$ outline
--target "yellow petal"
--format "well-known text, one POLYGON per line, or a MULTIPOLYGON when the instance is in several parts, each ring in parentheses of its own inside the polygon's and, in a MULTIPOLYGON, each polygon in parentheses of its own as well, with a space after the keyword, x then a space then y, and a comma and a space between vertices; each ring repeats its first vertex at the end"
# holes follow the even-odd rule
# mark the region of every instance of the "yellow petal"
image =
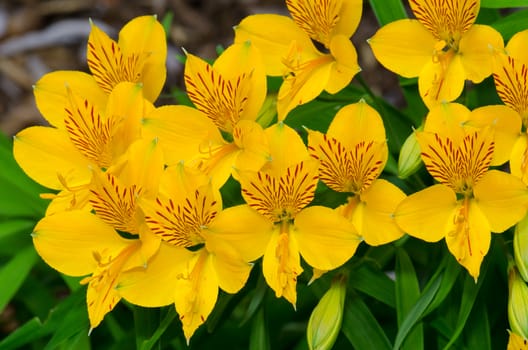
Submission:
POLYGON ((201 251, 196 252, 192 260, 188 261, 186 268, 181 277, 176 279, 176 288, 174 291, 174 296, 176 310, 182 323, 184 334, 188 342, 198 327, 204 323, 214 307, 218 296, 218 278, 215 271, 212 256, 204 249, 199 250, 201 251))
POLYGON ((157 253, 149 260, 147 265, 143 267, 138 267, 122 273, 119 279, 119 283, 116 288, 122 297, 133 304, 145 307, 159 307, 173 303, 178 278, 186 268, 188 261, 193 257, 193 253, 184 248, 173 246, 162 242, 157 253))
POLYGON ((479 83, 493 72, 493 56, 496 51, 505 48, 501 34, 490 26, 475 24, 468 30, 460 40, 459 51, 460 60, 464 68, 466 78, 476 83, 479 83))
POLYGON ((97 266, 96 257, 104 255, 109 256, 117 256, 120 251, 129 245, 129 241, 120 237, 114 229, 89 212, 78 210, 73 210, 44 217, 36 226, 32 235, 34 244, 37 251, 47 264, 67 275, 80 276, 93 272, 97 266))
POLYGON ((466 200, 460 205, 453 219, 446 235, 446 243, 450 252, 454 255, 458 262, 467 269, 469 273, 476 281, 480 272, 480 266, 484 257, 487 253, 489 249, 491 239, 490 228, 486 217, 480 209, 480 205, 473 200, 466 200))
POLYGON ((265 68, 261 52, 251 41, 231 45, 227 48, 214 63, 213 67, 222 75, 230 79, 237 79, 242 75, 247 76, 247 80, 244 81, 246 85, 238 87, 240 98, 246 100, 239 112, 239 119, 256 120, 256 119, 265 99, 267 90, 266 75, 265 68))
POLYGON ((397 187, 388 181, 382 179, 378 179, 372 183, 369 189, 361 194, 361 201, 356 208, 352 218, 352 222, 358 230, 358 234, 364 239, 367 244, 374 246, 388 243, 399 239, 404 233, 396 224, 394 220, 394 213, 397 207, 406 197, 404 193, 397 187))
POLYGON ((237 293, 246 283, 253 265, 244 261, 238 253, 226 241, 221 249, 219 245, 216 246, 214 251, 210 251, 208 246, 208 250, 211 254, 211 262, 217 275, 219 288, 228 293, 237 293))
POLYGON ((470 119, 471 113, 467 107, 458 103, 442 103, 432 107, 427 115, 424 126, 424 131, 439 134, 445 137, 448 137, 456 143, 459 143, 463 138, 466 132, 468 125, 468 120, 470 119))
POLYGON ((307 160, 289 167, 286 171, 280 178, 265 172, 253 172, 245 171, 239 173, 239 178, 242 189, 242 195, 248 205, 272 222, 276 222, 288 218, 292 219, 305 207, 313 200, 318 178, 318 162, 311 160, 307 160))
POLYGON ((451 51, 441 55, 437 60, 428 62, 420 73, 418 82, 420 95, 428 108, 430 108, 442 102, 449 102, 454 100, 460 96, 464 87, 464 83, 466 78, 466 74, 460 56, 451 51))
MULTIPOLYGON (((333 56, 328 55, 321 55, 316 58, 299 62, 299 68, 294 68, 290 74, 286 75, 280 89, 278 94, 277 107, 278 117, 279 121, 284 120, 290 111, 296 107, 311 101, 317 97, 326 87, 329 80, 332 68, 335 62, 333 56)), ((294 59, 298 56, 301 49, 295 46, 292 53, 288 54, 288 61, 293 54, 294 59)), ((296 63, 292 62, 287 65, 295 65, 296 63)))
POLYGON ((210 182, 209 177, 202 172, 194 168, 187 167, 183 162, 169 167, 165 168, 160 180, 160 193, 161 193, 169 198, 180 198, 194 193, 196 189, 205 186, 210 182))
POLYGON ((328 129, 327 135, 338 139, 348 149, 352 149, 361 141, 369 140, 367 141, 386 142, 385 130, 382 118, 377 111, 363 100, 361 100, 357 103, 349 104, 342 108, 337 112, 328 129))
POLYGON ((446 36, 460 36, 470 29, 475 21, 480 8, 480 0, 450 0, 438 3, 425 0, 414 0, 409 3, 414 14, 421 24, 439 39, 447 40, 446 36))
POLYGON ((519 61, 523 64, 528 65, 528 53, 526 49, 526 43, 528 40, 528 30, 523 30, 514 34, 510 39, 507 44, 506 49, 508 55, 519 61))
POLYGON ((241 205, 228 208, 218 213, 215 219, 208 225, 206 230, 202 234, 205 238, 209 252, 218 250, 217 246, 221 246, 227 242, 241 255, 246 262, 254 261, 263 255, 270 239, 273 228, 273 223, 265 218, 257 212, 246 205, 241 205))
POLYGON ((235 27, 235 43, 241 43, 249 41, 253 45, 259 49, 262 55, 267 74, 274 76, 281 76, 285 74, 287 70, 283 63, 283 59, 287 54, 291 43, 294 42, 298 45, 303 48, 303 59, 306 60, 312 58, 317 55, 317 51, 313 45, 308 35, 296 25, 292 19, 286 16, 270 14, 260 14, 246 17, 235 27))
POLYGON ((21 167, 32 179, 46 187, 54 189, 62 189, 66 187, 73 187, 89 183, 91 176, 90 163, 71 143, 66 132, 50 127, 35 126, 23 130, 16 135, 14 139, 14 155, 16 160, 21 167))
POLYGON ((160 145, 164 151, 164 158, 167 165, 173 165, 183 160, 187 160, 192 159, 200 155, 206 156, 209 152, 208 148, 203 146, 205 140, 210 140, 214 143, 223 141, 222 137, 216 126, 202 113, 195 109, 185 106, 176 106, 167 105, 158 108, 147 115, 143 120, 143 136, 149 139, 153 139, 157 137, 160 145))
POLYGON ((469 124, 476 127, 482 128, 490 126, 493 131, 494 137, 494 149, 493 158, 491 164, 492 166, 504 164, 510 157, 512 149, 520 133, 522 123, 518 113, 505 106, 499 105, 492 106, 484 106, 471 111, 469 124))
POLYGON ((287 168, 310 157, 304 143, 299 135, 295 130, 283 123, 276 123, 265 130, 269 145, 271 160, 263 168, 262 170, 271 171, 278 176, 280 176, 285 172, 287 168), (283 151, 288 149, 288 152, 283 151))
POLYGON ((328 80, 324 90, 331 94, 334 94, 340 91, 349 84, 355 75, 361 70, 357 62, 357 53, 351 41, 345 35, 337 35, 332 37, 330 44, 330 52, 335 59, 335 63, 332 66, 328 80))
POLYGON ((410 235, 429 242, 436 242, 443 238, 447 233, 448 228, 456 211, 457 205, 456 194, 449 187, 439 184, 437 184, 415 193, 404 199, 398 206, 394 214, 394 218, 397 224, 402 230, 410 235))
POLYGON ((118 43, 125 56, 132 57, 141 53, 146 53, 146 57, 141 72, 141 82, 143 86, 143 93, 146 99, 153 102, 157 99, 164 85, 166 76, 166 60, 167 54, 166 33, 162 26, 157 20, 155 15, 137 17, 128 22, 120 31, 118 43))
POLYGON ((339 14, 339 19, 333 28, 333 32, 334 36, 339 34, 349 38, 353 35, 356 30, 360 21, 362 14, 363 4, 363 0, 350 0, 346 1, 342 1, 341 8, 339 14))
POLYGON ((283 297, 291 303, 295 308, 297 299, 296 286, 297 282, 297 278, 303 271, 300 262, 299 250, 297 241, 294 236, 289 235, 290 228, 286 222, 284 229, 275 231, 270 239, 263 258, 263 273, 267 283, 275 292, 277 298, 283 297))
POLYGON ((384 66, 391 71, 408 78, 417 77, 420 73, 425 65, 432 60, 434 48, 437 41, 417 20, 403 19, 388 24, 379 29, 373 37, 368 41, 377 60, 384 66), (412 32, 412 39, 405 40, 409 35, 412 32))
POLYGON ((498 63, 493 75, 497 93, 506 106, 508 106, 520 114, 525 124, 528 120, 528 84, 526 74, 528 67, 518 59, 509 56, 501 55, 497 55, 497 61, 498 63))
POLYGON ((521 336, 513 332, 509 331, 509 339, 507 347, 507 350, 528 350, 528 340, 525 339, 521 336))
POLYGON ((247 120, 241 120, 236 126, 233 133, 234 141, 240 150, 237 156, 235 163, 236 169, 257 171, 261 169, 264 164, 269 160, 270 156, 268 140, 264 131, 259 123, 247 120))
POLYGON ((66 117, 65 108, 68 102, 68 98, 67 89, 68 89, 89 98, 94 105, 104 108, 107 100, 107 95, 99 86, 91 75, 78 71, 54 71, 43 76, 34 86, 34 93, 36 105, 40 112, 50 124, 59 128, 64 128, 64 118, 66 117))
POLYGON ((332 209, 320 206, 311 206, 298 213, 295 219, 292 235, 297 242, 300 254, 307 263, 314 268, 321 270, 332 270, 340 266, 350 259, 354 254, 361 240, 353 224, 347 219, 336 212, 332 209))
POLYGON ((52 215, 60 212, 79 209, 80 210, 89 211, 93 210, 89 202, 89 197, 91 196, 88 186, 83 186, 72 190, 65 189, 54 195, 52 200, 46 209, 46 216, 52 215))
POLYGON ((527 135, 523 133, 519 136, 514 144, 510 158, 510 169, 511 173, 522 180, 526 184, 528 184, 528 142, 527 135))
POLYGON ((496 232, 503 232, 518 222, 525 216, 528 205, 528 190, 523 182, 513 175, 496 170, 490 170, 478 181, 474 188, 474 196, 483 215, 487 218, 491 231, 496 232))

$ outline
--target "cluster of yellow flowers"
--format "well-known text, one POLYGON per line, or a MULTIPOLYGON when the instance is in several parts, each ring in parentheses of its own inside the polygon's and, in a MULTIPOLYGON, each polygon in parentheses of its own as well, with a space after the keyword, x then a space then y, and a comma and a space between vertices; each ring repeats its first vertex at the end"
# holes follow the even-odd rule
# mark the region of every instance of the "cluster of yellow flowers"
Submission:
POLYGON ((500 34, 489 26, 474 24, 480 7, 480 0, 408 1, 416 18, 397 21, 383 27, 368 41, 377 59, 387 68, 405 77, 418 77, 419 92, 429 110, 423 125, 407 139, 411 152, 400 153, 401 164, 417 164, 420 157, 437 184, 407 196, 388 180, 380 179, 389 154, 383 121, 377 111, 361 100, 339 109, 326 132, 306 129, 307 142, 286 121, 293 108, 312 101, 324 91, 333 94, 345 88, 360 70, 351 40, 361 17, 363 0, 285 0, 292 17, 264 14, 248 16, 235 27, 234 41, 213 64, 186 52, 185 81, 187 93, 196 108, 180 105, 153 106, 165 82, 167 52, 164 29, 154 16, 137 17, 124 26, 116 43, 93 24, 88 40, 87 61, 91 74, 74 71, 54 71, 39 79, 34 89, 37 106, 50 125, 29 127, 15 136, 14 157, 29 176, 57 193, 44 195, 51 200, 45 217, 35 227, 32 240, 40 256, 52 267, 70 276, 86 276, 88 313, 93 330, 122 298, 138 306, 155 307, 175 304, 187 341, 207 318, 216 304, 219 289, 234 294, 244 286, 255 261, 262 258, 262 272, 269 287, 295 307, 297 278, 303 271, 301 259, 314 270, 312 280, 347 263, 361 242, 375 246, 392 242, 407 234, 433 243, 445 237, 449 250, 476 280, 490 245, 491 232, 503 232, 525 218, 528 207, 527 125, 528 121, 528 31, 516 34, 505 48, 500 34), (502 105, 480 107, 472 111, 455 101, 463 91, 465 79, 478 83, 493 73, 502 105), (334 191, 348 194, 348 200, 336 209, 312 204, 320 181, 334 191), (284 77, 276 99, 276 123, 260 117, 266 112, 267 76, 284 77), (224 208, 220 190, 230 177, 239 182, 244 204, 224 208), (509 172, 488 168, 509 162, 509 172))

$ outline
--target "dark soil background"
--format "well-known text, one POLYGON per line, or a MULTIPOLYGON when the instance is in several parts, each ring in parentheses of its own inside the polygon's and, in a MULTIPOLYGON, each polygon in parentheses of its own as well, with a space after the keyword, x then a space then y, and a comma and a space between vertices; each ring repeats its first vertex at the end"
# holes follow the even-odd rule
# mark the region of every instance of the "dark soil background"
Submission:
MULTIPOLYGON (((216 45, 228 46, 233 39, 232 27, 247 15, 258 13, 277 13, 287 15, 287 11, 283 0, 113 0, 0 0, 0 131, 12 136, 21 129, 30 125, 45 123, 35 106, 31 86, 45 73, 56 70, 78 70, 87 71, 86 58, 86 44, 90 28, 89 18, 115 39, 121 27, 134 17, 147 14, 157 14, 160 20, 170 13, 174 15, 168 39, 169 44, 167 87, 182 86, 182 65, 176 58, 183 47, 189 52, 204 58, 216 58, 216 45)), ((370 10, 367 2, 364 6, 362 21, 352 39, 357 49, 363 77, 373 90, 394 102, 400 100, 396 76, 382 68, 376 62, 366 41, 378 28, 377 21, 370 10)), ((159 103, 176 103, 165 99, 159 103)))

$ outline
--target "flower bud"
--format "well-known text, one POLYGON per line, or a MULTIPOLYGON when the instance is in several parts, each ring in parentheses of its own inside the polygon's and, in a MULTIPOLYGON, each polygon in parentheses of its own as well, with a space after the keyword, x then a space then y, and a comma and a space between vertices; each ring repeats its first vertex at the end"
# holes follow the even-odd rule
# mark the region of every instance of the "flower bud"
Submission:
POLYGON ((402 146, 399 157, 398 162, 398 174, 399 178, 404 179, 415 173, 419 168, 422 162, 421 157, 421 151, 416 136, 416 131, 420 131, 424 129, 421 125, 418 129, 413 131, 408 137, 402 146))
POLYGON ((256 120, 264 129, 271 125, 272 121, 276 117, 277 113, 277 94, 269 94, 265 99, 263 104, 260 110, 256 120))
POLYGON ((524 280, 524 281, 528 281, 528 214, 517 224, 515 228, 513 244, 514 250, 514 259, 520 274, 524 280))
POLYGON ((525 339, 528 339, 528 287, 520 275, 516 267, 512 265, 509 269, 509 287, 508 316, 511 330, 525 339))
POLYGON ((346 291, 346 279, 343 275, 339 275, 332 283, 328 291, 323 296, 313 311, 308 322, 307 333, 307 337, 308 345, 310 350, 324 350, 331 349, 335 342, 340 331, 343 317, 343 313, 346 291))

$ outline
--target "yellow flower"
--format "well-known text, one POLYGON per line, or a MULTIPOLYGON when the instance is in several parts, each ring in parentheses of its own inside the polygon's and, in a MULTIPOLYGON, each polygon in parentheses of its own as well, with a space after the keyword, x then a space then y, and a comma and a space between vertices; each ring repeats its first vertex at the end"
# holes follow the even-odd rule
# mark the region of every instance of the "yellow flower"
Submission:
POLYGON ((235 249, 224 240, 224 236, 259 235, 267 230, 270 224, 244 207, 232 207, 223 211, 220 192, 211 185, 207 176, 180 163, 165 170, 162 176, 158 196, 153 199, 144 198, 141 203, 145 216, 146 223, 153 233, 163 241, 158 252, 151 259, 145 267, 139 267, 124 274, 117 288, 124 297, 131 302, 142 306, 153 307, 174 303, 181 320, 187 342, 199 326, 204 323, 216 303, 219 288, 229 293, 236 293, 244 286, 250 272, 252 265, 242 259, 235 249), (225 231, 218 227, 217 222, 225 221, 226 212, 231 212, 234 217, 251 215, 249 220, 231 220, 225 231))
POLYGON ((145 137, 159 137, 160 143, 165 150, 167 164, 174 165, 182 161, 201 170, 211 177, 214 186, 220 188, 233 172, 233 166, 242 169, 258 170, 266 161, 269 156, 266 139, 262 127, 255 121, 266 96, 266 79, 258 51, 252 44, 246 43, 235 44, 226 49, 212 66, 198 57, 188 54, 185 69, 185 80, 189 96, 198 110, 183 106, 164 106, 157 109, 143 120, 145 137))
POLYGON ((330 93, 336 93, 346 86, 360 69, 357 63, 357 54, 349 38, 355 32, 362 13, 362 0, 333 0, 327 1, 287 0, 286 4, 292 17, 267 14, 248 16, 235 28, 235 42, 249 41, 261 50, 268 75, 285 77, 279 92, 277 105, 279 122, 283 120, 292 109, 315 98, 324 90, 330 93), (323 53, 314 46, 312 40, 324 46, 323 53))
MULTIPOLYGON (((93 173, 90 169, 106 169, 113 165, 127 150, 130 144, 141 137, 141 119, 146 112, 153 107, 143 98, 141 87, 131 83, 120 83, 112 92, 102 106, 95 103, 88 97, 82 94, 82 90, 76 91, 64 86, 66 97, 62 106, 50 106, 50 111, 62 108, 63 120, 56 119, 52 127, 35 126, 24 129, 14 137, 14 156, 18 163, 27 174, 36 181, 49 188, 61 191, 56 198, 61 204, 57 208, 82 207, 85 203, 87 186, 93 173)), ((38 82, 34 95, 39 96, 41 91, 38 82)), ((58 101, 53 99, 49 103, 55 103, 58 101)), ((46 117, 48 113, 41 110, 46 117)))
POLYGON ((337 211, 352 221, 360 236, 370 245, 379 245, 393 241, 401 237, 403 233, 393 220, 393 213, 399 203, 405 198, 405 194, 393 184, 385 180, 378 178, 382 172, 388 157, 388 150, 383 122, 379 114, 363 101, 344 107, 337 113, 329 127, 326 135, 316 131, 309 131, 308 144, 309 151, 312 157, 320 161, 320 179, 333 190, 352 194, 348 199, 348 203, 339 207, 337 211))
POLYGON ((452 0, 444 1, 410 0, 409 4, 417 19, 403 19, 388 24, 380 29, 369 41, 374 54, 381 64, 391 71, 408 78, 417 77, 420 95, 429 108, 440 102, 454 100, 461 94, 466 78, 477 84, 492 73, 493 57, 495 51, 503 48, 504 44, 500 33, 489 26, 474 24, 480 8, 480 0, 452 0))
POLYGON ((121 296, 117 288, 122 272, 135 267, 147 265, 147 261, 159 249, 159 239, 152 235, 145 224, 136 201, 143 196, 153 196, 158 185, 157 179, 163 168, 160 151, 153 142, 140 141, 131 146, 126 156, 126 161, 104 173, 95 168, 93 182, 90 187, 89 199, 96 215, 87 210, 77 210, 63 211, 44 217, 36 226, 32 235, 36 250, 46 263, 66 275, 77 276, 89 275, 80 282, 88 285, 87 294, 87 305, 91 329, 97 327, 104 317, 120 300, 121 296))
MULTIPOLYGON (((526 80, 526 74, 528 67, 528 56, 526 55, 528 35, 528 29, 517 33, 511 38, 506 47, 506 51, 507 55, 498 55, 497 64, 493 75, 497 92, 499 96, 505 104, 517 112, 521 118, 525 130, 528 125, 528 84, 526 80)), ((510 163, 511 173, 521 178, 524 182, 528 184, 528 137, 525 131, 518 136, 513 148, 510 159, 510 163)))
MULTIPOLYGON (((247 261, 252 261, 263 255, 263 273, 268 284, 275 292, 277 297, 284 297, 296 307, 296 286, 297 278, 303 271, 300 260, 301 255, 306 262, 315 269, 324 271, 331 270, 345 263, 354 253, 361 240, 351 222, 331 209, 320 206, 306 206, 313 200, 318 178, 318 162, 310 158, 305 146, 299 135, 292 129, 280 122, 265 130, 270 144, 271 161, 260 171, 240 171, 239 178, 243 196, 247 204, 244 208, 264 219, 269 225, 266 231, 260 234, 251 233, 245 236, 225 237, 238 248, 241 254, 247 261)), ((225 225, 238 220, 249 220, 251 215, 242 213, 238 216, 230 216, 231 221, 225 221, 225 225)))
POLYGON ((91 23, 91 30, 87 46, 87 60, 88 66, 95 80, 102 90, 109 94, 119 82, 142 83, 145 98, 152 102, 156 100, 165 82, 166 74, 166 64, 167 48, 165 31, 155 16, 141 16, 130 21, 120 30, 118 43, 111 39, 93 23, 91 23))
POLYGON ((507 346, 507 350, 528 350, 528 340, 524 338, 516 333, 512 332, 509 332, 509 341, 507 346))
POLYGON ((435 242, 445 237, 448 249, 476 280, 479 275, 481 263, 489 248, 491 237, 490 232, 502 232, 517 223, 525 215, 528 202, 528 192, 525 185, 515 176, 496 170, 487 170, 493 158, 494 145, 493 135, 488 128, 476 131, 465 131, 460 127, 461 132, 453 131, 450 136, 427 132, 417 133, 423 160, 428 171, 439 183, 411 195, 402 201, 395 213, 395 221, 404 231, 413 236, 429 242, 435 242))

